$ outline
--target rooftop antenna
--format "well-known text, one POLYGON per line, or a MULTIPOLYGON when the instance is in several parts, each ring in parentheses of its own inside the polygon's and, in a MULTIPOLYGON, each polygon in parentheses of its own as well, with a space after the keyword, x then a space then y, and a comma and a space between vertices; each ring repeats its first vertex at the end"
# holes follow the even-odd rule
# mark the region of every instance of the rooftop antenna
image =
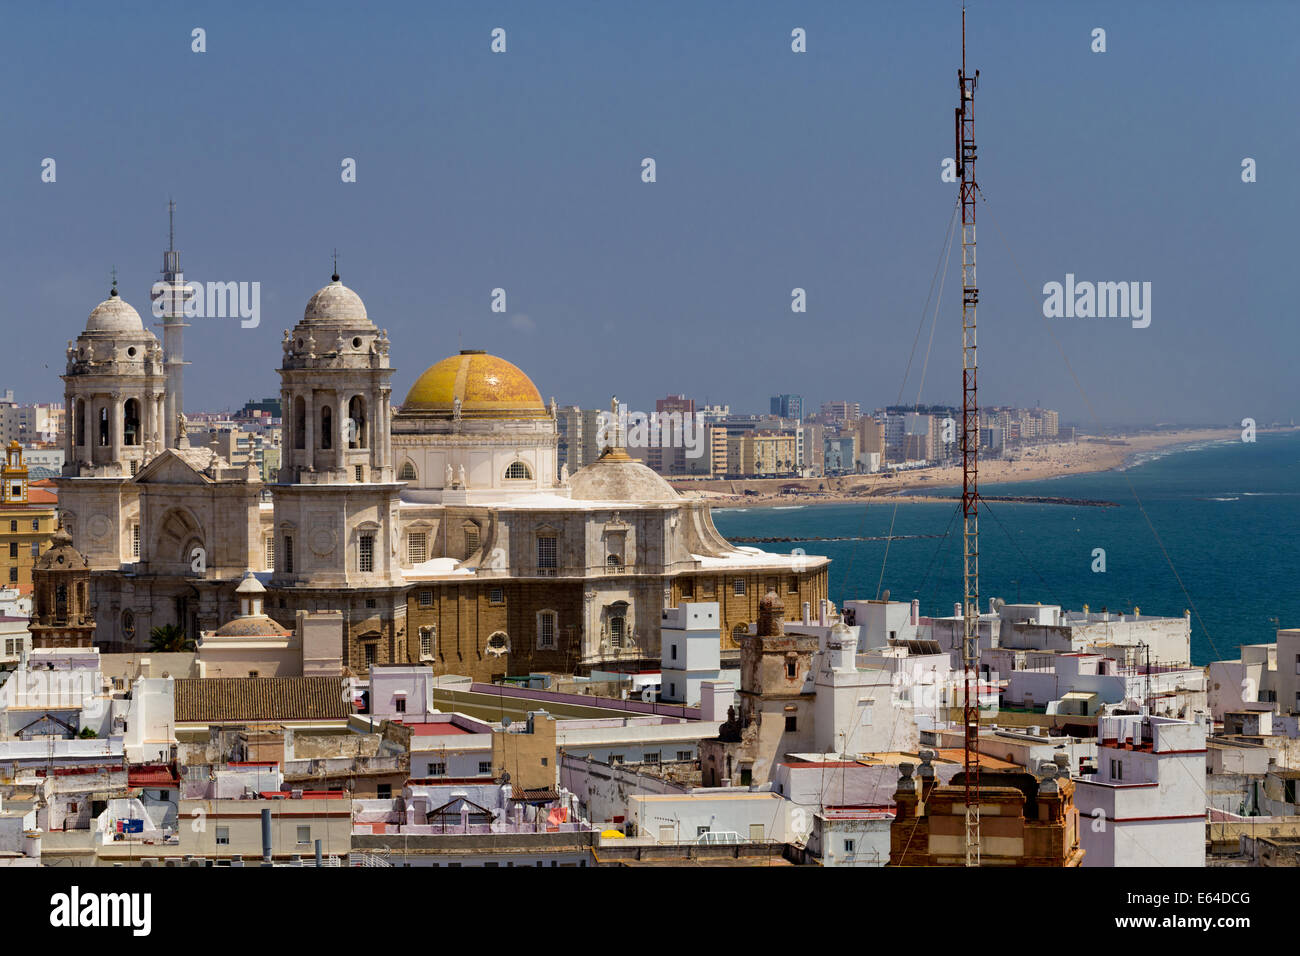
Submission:
POLYGON ((962 222, 962 350, 963 424, 961 447, 963 470, 962 508, 963 530, 964 636, 962 650, 965 691, 963 703, 965 814, 965 865, 980 866, 979 703, 979 563, 978 485, 979 410, 977 396, 977 347, 976 320, 977 304, 975 203, 978 186, 975 179, 974 98, 979 72, 970 77, 966 70, 966 21, 964 4, 962 11, 962 65, 959 74, 960 105, 955 111, 956 149, 962 222))
POLYGON ((333 263, 332 276, 332 281, 336 282, 340 281, 337 263, 338 258, 337 247, 333 251, 333 255, 332 259, 333 263))

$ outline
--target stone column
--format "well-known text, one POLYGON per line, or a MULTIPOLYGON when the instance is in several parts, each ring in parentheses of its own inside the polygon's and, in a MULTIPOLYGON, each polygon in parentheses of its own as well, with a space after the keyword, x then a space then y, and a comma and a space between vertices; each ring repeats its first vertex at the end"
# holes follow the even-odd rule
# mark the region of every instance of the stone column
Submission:
POLYGON ((123 451, 123 439, 122 430, 124 421, 123 400, 120 392, 115 391, 111 395, 112 402, 110 420, 110 446, 112 450, 112 462, 121 464, 123 451))
MULTIPOLYGON (((349 431, 347 427, 347 402, 344 393, 336 390, 335 395, 335 447, 336 451, 335 466, 341 470, 345 470, 346 455, 349 444, 349 431)), ((347 480, 346 473, 343 480, 347 480)))
MULTIPOLYGON (((300 467, 310 466, 315 467, 315 457, 314 453, 316 441, 315 432, 315 420, 317 412, 314 401, 314 391, 309 389, 306 395, 302 396, 304 400, 304 412, 305 430, 304 446, 301 459, 295 451, 296 464, 300 467)), ((295 416, 296 395, 291 397, 290 415, 295 416)), ((296 417, 292 425, 296 432, 296 417)))

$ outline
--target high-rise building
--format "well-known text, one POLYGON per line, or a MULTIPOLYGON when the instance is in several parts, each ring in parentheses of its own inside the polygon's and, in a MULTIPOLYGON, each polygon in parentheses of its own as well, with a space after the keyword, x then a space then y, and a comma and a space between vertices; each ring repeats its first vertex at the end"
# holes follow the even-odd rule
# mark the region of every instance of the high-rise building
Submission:
POLYGON ((595 409, 584 409, 574 405, 557 408, 558 447, 557 470, 567 465, 570 474, 599 457, 601 450, 598 446, 599 417, 602 411, 595 409))
POLYGON ((803 422, 803 399, 801 395, 785 394, 770 397, 770 413, 774 416, 787 419, 793 419, 796 423, 803 422))
POLYGON ((824 423, 830 423, 856 419, 862 416, 860 403, 843 401, 822 402, 819 415, 824 423))

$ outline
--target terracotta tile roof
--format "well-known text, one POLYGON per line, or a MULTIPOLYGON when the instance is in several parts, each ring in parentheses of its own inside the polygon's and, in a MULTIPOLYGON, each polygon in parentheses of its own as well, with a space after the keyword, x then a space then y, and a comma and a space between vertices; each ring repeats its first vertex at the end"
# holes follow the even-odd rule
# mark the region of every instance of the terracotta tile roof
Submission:
POLYGON ((29 486, 28 493, 28 501, 32 504, 53 504, 58 502, 58 496, 56 492, 42 488, 38 488, 29 486))
POLYGON ((345 698, 341 679, 333 677, 289 677, 285 678, 188 678, 175 680, 175 721, 180 722, 226 722, 331 719, 345 719, 354 711, 351 702, 345 698))

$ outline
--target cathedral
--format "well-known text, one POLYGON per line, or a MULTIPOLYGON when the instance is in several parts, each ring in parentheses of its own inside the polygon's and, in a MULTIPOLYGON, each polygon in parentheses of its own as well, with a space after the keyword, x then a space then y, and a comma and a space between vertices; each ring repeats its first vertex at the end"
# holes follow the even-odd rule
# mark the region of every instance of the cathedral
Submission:
POLYGON ((64 530, 89 564, 96 646, 113 652, 146 649, 152 627, 172 624, 194 639, 239 615, 239 586, 250 571, 265 587, 264 613, 291 630, 299 611, 342 611, 344 665, 360 676, 373 664, 426 662, 438 671, 486 681, 538 671, 580 674, 609 669, 658 668, 662 610, 684 600, 719 602, 724 659, 733 659, 765 593, 776 593, 792 619, 827 596, 827 559, 732 546, 715 529, 707 503, 681 497, 662 477, 629 456, 617 436, 595 461, 571 475, 557 467, 557 411, 519 367, 483 351, 465 349, 426 368, 397 407, 393 405, 389 337, 370 320, 362 299, 335 276, 309 299, 300 322, 284 333, 279 368, 282 421, 281 466, 274 483, 264 483, 254 465, 234 467, 212 448, 191 446, 178 405, 180 369, 115 288, 90 314, 83 331, 67 348, 65 467, 57 483, 64 530))

